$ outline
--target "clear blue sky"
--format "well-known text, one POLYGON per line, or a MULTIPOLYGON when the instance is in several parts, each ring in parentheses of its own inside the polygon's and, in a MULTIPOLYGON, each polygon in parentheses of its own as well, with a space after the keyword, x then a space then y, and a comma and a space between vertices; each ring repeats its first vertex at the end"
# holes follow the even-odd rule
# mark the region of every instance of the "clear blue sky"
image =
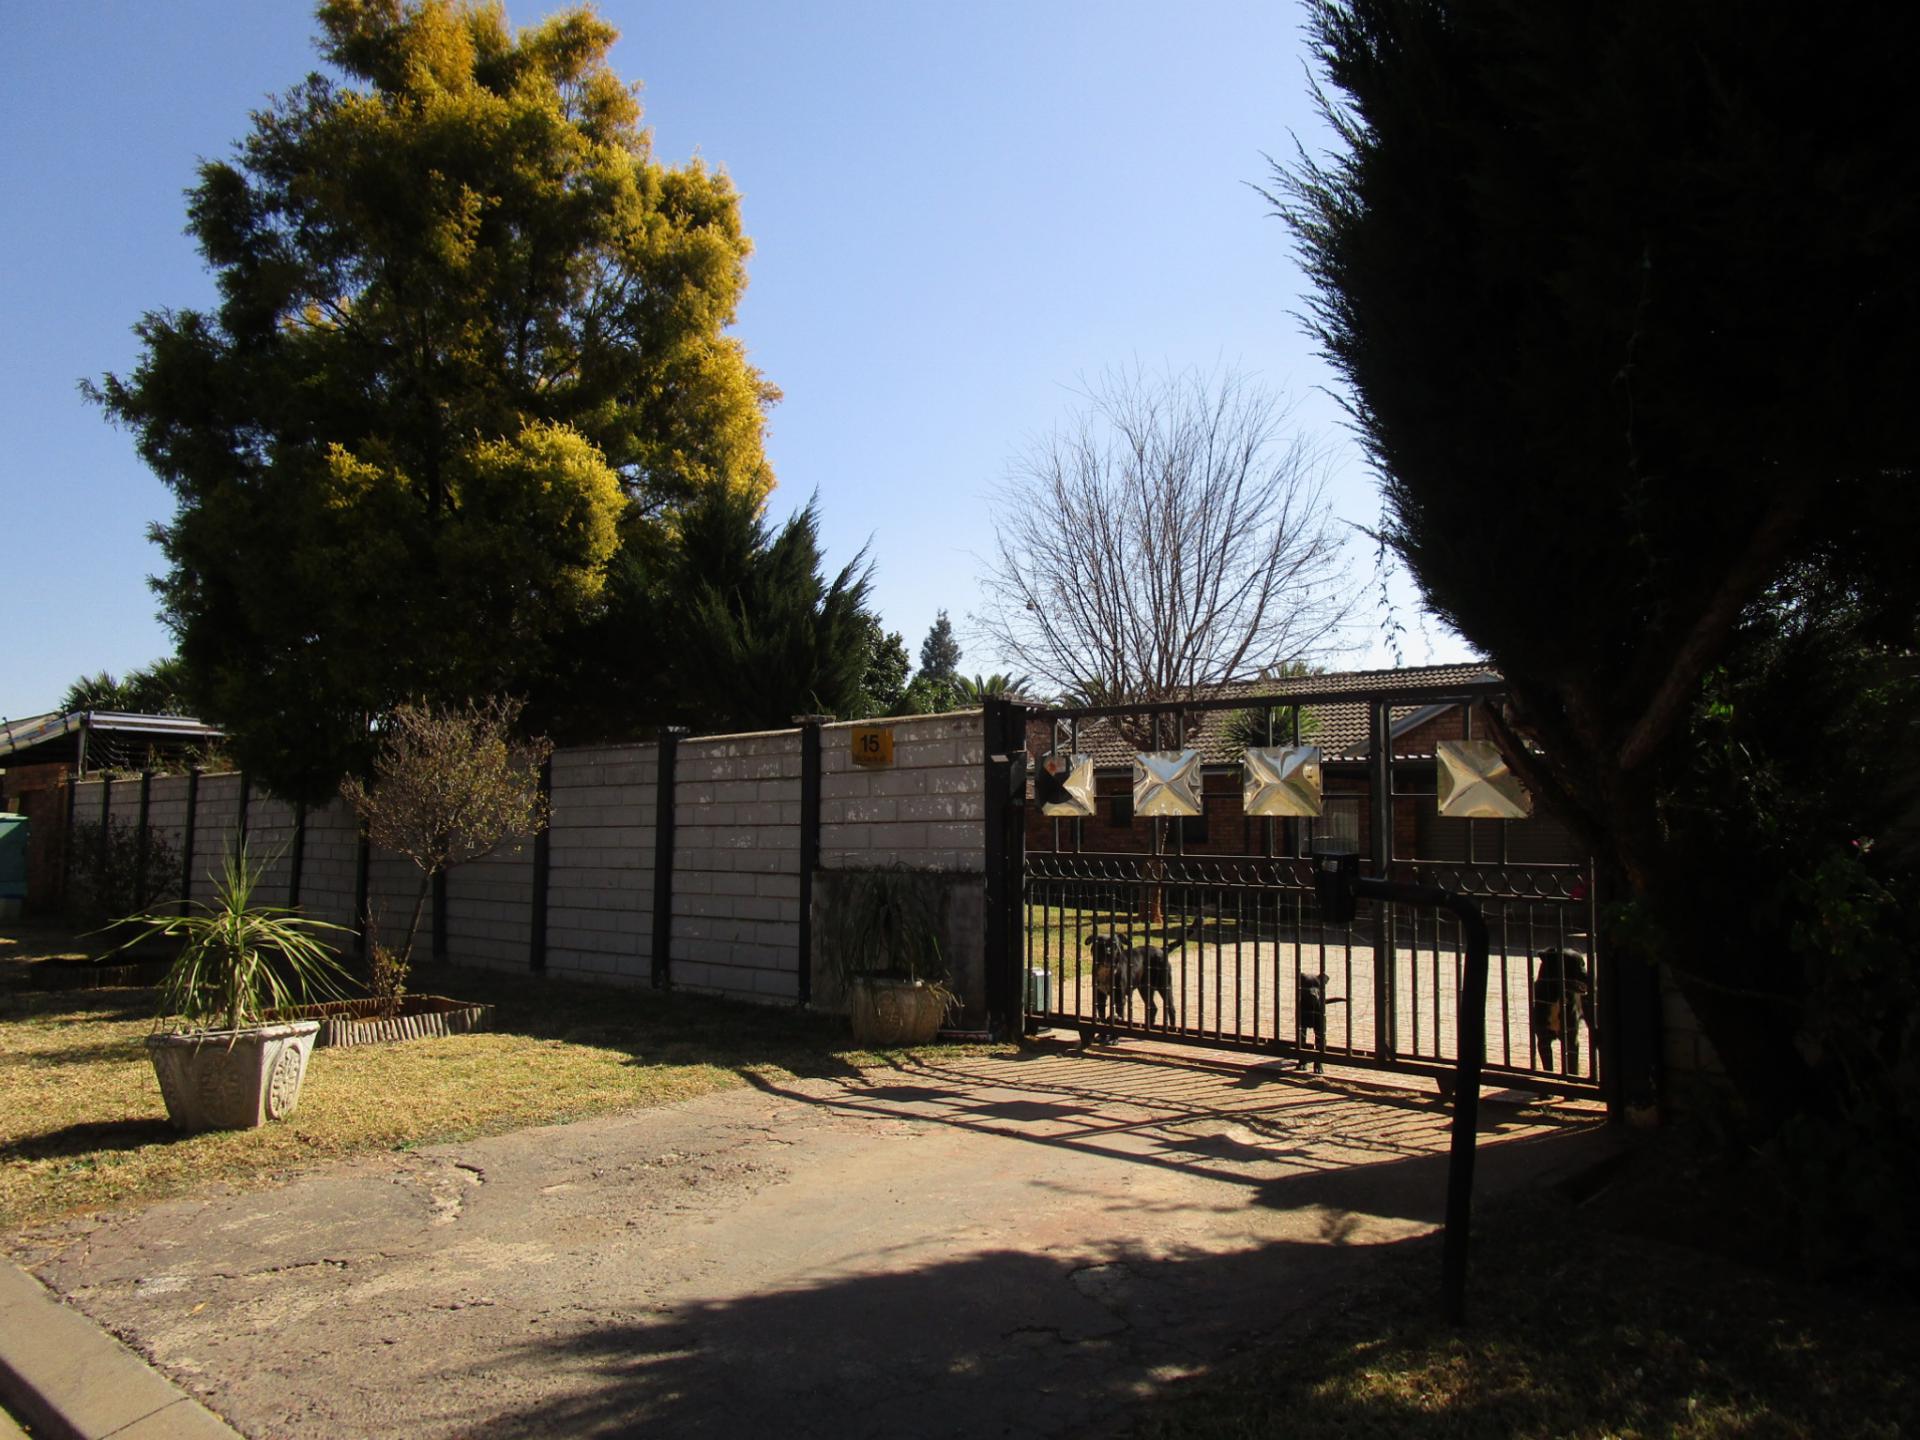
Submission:
MULTIPOLYGON (((1252 189, 1295 133, 1314 144, 1298 10, 1287 4, 1203 3, 754 3, 611 0, 597 7, 623 31, 613 63, 642 93, 658 156, 677 163, 697 153, 733 175, 756 251, 737 332, 785 398, 770 418, 778 515, 820 492, 829 556, 839 563, 871 539, 879 611, 915 650, 940 607, 961 618, 977 605, 976 570, 991 541, 990 493, 1018 452, 1073 411, 1078 381, 1114 364, 1239 365, 1300 396, 1300 421, 1329 444, 1336 513, 1363 523, 1378 513, 1373 487, 1296 319, 1302 288, 1286 233, 1252 189)), ((133 324, 145 309, 208 305, 213 287, 182 228, 196 161, 226 154, 259 101, 316 68, 310 9, 294 0, 73 0, 7 9, 11 64, 0 97, 0 531, 5 580, 0 650, 0 716, 48 710, 78 673, 140 666, 171 649, 144 580, 161 562, 144 531, 169 512, 169 494, 76 390, 77 379, 133 366, 133 324)), ((1408 663, 1459 658, 1458 640, 1411 630, 1408 663)), ((523 24, 559 6, 516 0, 508 15, 523 24)), ((968 644, 963 669, 995 669, 983 647, 968 644)), ((1354 659, 1389 664, 1377 642, 1354 659)), ((1353 546, 1356 570, 1370 570, 1369 548, 1353 546)))

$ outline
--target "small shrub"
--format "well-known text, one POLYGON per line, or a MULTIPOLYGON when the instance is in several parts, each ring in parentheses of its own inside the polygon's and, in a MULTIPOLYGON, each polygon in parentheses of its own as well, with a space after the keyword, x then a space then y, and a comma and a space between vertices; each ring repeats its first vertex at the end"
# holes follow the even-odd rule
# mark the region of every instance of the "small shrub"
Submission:
POLYGON ((397 1016, 400 1004, 406 993, 406 982, 412 968, 408 956, 385 945, 379 940, 377 926, 370 917, 366 926, 369 960, 368 989, 372 997, 380 1002, 382 1018, 392 1019, 397 1016))
POLYGON ((65 896, 65 918, 75 929, 94 929, 124 915, 157 907, 179 898, 182 863, 179 852, 165 835, 149 827, 143 868, 138 827, 112 817, 105 822, 77 822, 69 839, 72 849, 65 896))

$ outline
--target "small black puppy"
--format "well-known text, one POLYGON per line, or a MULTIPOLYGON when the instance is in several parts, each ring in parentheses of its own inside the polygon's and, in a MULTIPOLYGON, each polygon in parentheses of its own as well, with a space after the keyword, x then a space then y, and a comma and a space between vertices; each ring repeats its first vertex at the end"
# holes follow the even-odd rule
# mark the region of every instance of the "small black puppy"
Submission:
POLYGON ((1093 934, 1086 942, 1092 951, 1093 991, 1096 1026, 1117 1022, 1130 1007, 1132 993, 1138 993, 1145 1004, 1147 1025, 1153 1026, 1156 1016, 1155 995, 1159 996, 1164 1008, 1164 1023, 1170 1028, 1176 1021, 1171 989, 1171 965, 1166 951, 1154 945, 1129 946, 1116 934, 1093 934))
MULTIPOLYGON (((1306 1034, 1310 1029, 1315 1035, 1315 1056, 1313 1067, 1315 1073, 1324 1073, 1323 1057, 1327 1042, 1327 1011, 1330 1006, 1348 1003, 1345 997, 1329 998, 1327 992, 1329 976, 1323 972, 1313 975, 1298 975, 1297 1040, 1303 1048, 1306 1044, 1306 1034)), ((1306 1063, 1303 1057, 1301 1064, 1303 1069, 1306 1063)))
POLYGON ((1575 951, 1554 948, 1542 951, 1532 990, 1531 1029, 1540 1068, 1554 1072, 1554 1041, 1562 1041, 1569 1074, 1579 1075, 1581 1067, 1580 1025, 1583 1019, 1590 1030, 1594 1027, 1594 1000, 1587 957, 1575 951))

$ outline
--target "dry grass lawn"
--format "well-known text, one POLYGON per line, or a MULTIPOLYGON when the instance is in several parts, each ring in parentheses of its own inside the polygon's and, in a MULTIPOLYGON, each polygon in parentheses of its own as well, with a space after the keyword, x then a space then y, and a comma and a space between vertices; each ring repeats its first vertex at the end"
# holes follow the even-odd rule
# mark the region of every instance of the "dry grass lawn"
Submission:
POLYGON ((1733 1176, 1709 1182, 1658 1155, 1584 1206, 1552 1193, 1522 1193, 1483 1207, 1476 1215, 1468 1325, 1456 1331, 1437 1316, 1438 1249, 1431 1241, 1407 1248, 1373 1283, 1144 1409, 1133 1432, 1137 1440, 1552 1440, 1829 1440, 1832 1436, 1887 1440, 1920 1435, 1920 1305, 1861 1276, 1846 1286, 1809 1284, 1781 1268, 1779 1251, 1754 1243, 1769 1217, 1735 1214, 1733 1207, 1768 1208, 1762 1195, 1733 1176))
POLYGON ((297 1111, 289 1120, 252 1131, 180 1136, 168 1126, 159 1089, 145 1053, 153 993, 130 989, 39 993, 16 988, 26 963, 80 951, 64 934, 11 928, 0 931, 0 1052, 0 1236, 74 1212, 145 1202, 205 1186, 266 1183, 294 1168, 359 1152, 434 1142, 667 1103, 743 1083, 744 1075, 837 1073, 911 1058, 853 1051, 843 1024, 790 1011, 478 971, 417 971, 411 989, 495 1004, 492 1032, 391 1046, 316 1050, 297 1111))

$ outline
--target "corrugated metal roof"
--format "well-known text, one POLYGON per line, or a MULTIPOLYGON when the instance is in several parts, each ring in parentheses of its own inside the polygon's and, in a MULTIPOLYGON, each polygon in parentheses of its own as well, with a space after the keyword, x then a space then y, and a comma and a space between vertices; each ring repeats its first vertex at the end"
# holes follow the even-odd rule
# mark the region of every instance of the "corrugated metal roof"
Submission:
POLYGON ((79 711, 30 717, 0 725, 0 765, 61 761, 73 758, 78 743, 64 740, 85 726, 105 744, 123 749, 132 746, 177 745, 221 738, 225 732, 194 717, 103 711, 79 711))

